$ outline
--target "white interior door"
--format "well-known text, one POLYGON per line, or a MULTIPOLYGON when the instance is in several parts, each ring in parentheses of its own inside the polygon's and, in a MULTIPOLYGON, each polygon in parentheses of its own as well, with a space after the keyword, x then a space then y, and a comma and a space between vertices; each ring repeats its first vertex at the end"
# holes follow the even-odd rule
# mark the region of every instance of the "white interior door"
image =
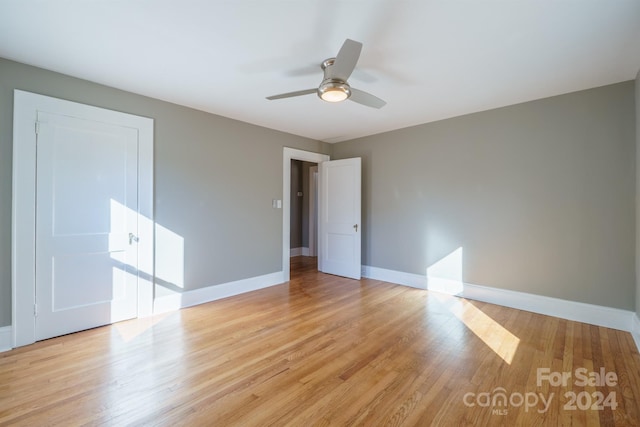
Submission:
POLYGON ((119 321, 137 316, 137 257, 138 223, 137 219, 138 193, 138 136, 137 129, 51 113, 37 112, 36 239, 36 341, 119 321))
POLYGON ((319 250, 318 269, 323 272, 357 279, 361 279, 361 159, 357 158, 347 159, 323 162, 319 164, 319 191, 320 195, 319 206, 319 250))

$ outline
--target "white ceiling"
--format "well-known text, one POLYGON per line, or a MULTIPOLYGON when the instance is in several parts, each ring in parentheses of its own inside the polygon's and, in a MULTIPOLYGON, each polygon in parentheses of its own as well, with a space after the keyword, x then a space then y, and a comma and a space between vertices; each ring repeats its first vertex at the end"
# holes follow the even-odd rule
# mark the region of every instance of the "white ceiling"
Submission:
POLYGON ((483 110, 633 79, 640 68, 640 0, 349 0, 56 0, 0 0, 0 56, 95 82, 274 129, 324 141, 336 142, 483 110), (284 92, 317 87, 322 78, 321 61, 335 55, 347 37, 364 43, 358 66, 348 82, 389 102, 380 111, 351 102, 329 104, 312 95, 268 102, 264 97, 284 92))

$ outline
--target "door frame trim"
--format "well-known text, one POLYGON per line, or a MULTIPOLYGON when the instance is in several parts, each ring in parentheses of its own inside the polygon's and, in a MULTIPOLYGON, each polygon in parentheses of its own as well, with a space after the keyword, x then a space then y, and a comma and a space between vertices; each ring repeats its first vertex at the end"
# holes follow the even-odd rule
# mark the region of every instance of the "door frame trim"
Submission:
POLYGON ((138 255, 138 317, 151 315, 153 306, 153 282, 154 272, 153 255, 154 241, 153 218, 153 119, 147 118, 18 90, 14 90, 13 149, 12 204, 12 241, 11 245, 12 259, 12 310, 13 348, 35 342, 35 279, 36 247, 36 124, 38 111, 60 113, 84 119, 130 127, 137 129, 139 134, 138 171, 138 230, 139 234, 138 255))
POLYGON ((308 242, 309 256, 313 257, 317 256, 317 227, 318 221, 317 198, 317 194, 319 171, 318 172, 319 167, 317 165, 309 168, 309 196, 308 207, 309 217, 308 226, 309 230, 308 235, 309 237, 308 242))
POLYGON ((291 196, 290 192, 291 178, 291 160, 298 160, 316 163, 320 163, 330 160, 330 155, 324 154, 285 147, 283 149, 283 194, 282 211, 283 223, 282 230, 283 234, 282 253, 282 266, 283 280, 286 282, 290 280, 290 200, 291 196))

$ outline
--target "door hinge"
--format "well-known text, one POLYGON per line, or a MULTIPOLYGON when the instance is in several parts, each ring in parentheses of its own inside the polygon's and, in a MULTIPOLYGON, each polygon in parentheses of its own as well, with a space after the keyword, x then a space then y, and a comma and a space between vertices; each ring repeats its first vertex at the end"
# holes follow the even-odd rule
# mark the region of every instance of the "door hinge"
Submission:
POLYGON ((39 122, 35 122, 35 134, 37 135, 39 134, 40 126, 39 122))
POLYGON ((37 304, 34 303, 34 308, 33 306, 34 312, 34 317, 37 317, 38 313, 37 308, 37 304))

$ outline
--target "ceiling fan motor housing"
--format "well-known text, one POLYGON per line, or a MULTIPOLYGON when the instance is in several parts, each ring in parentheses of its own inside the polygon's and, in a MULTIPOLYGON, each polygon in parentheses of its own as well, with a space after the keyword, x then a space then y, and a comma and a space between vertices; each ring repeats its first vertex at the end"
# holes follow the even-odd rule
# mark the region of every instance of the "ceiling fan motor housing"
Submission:
POLYGON ((317 94, 322 100, 330 102, 339 102, 351 97, 351 89, 348 83, 345 81, 331 77, 331 73, 330 68, 334 65, 335 58, 330 58, 322 62, 321 66, 324 72, 324 78, 317 90, 317 94))

